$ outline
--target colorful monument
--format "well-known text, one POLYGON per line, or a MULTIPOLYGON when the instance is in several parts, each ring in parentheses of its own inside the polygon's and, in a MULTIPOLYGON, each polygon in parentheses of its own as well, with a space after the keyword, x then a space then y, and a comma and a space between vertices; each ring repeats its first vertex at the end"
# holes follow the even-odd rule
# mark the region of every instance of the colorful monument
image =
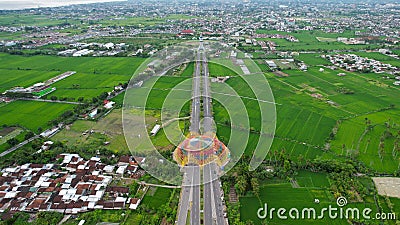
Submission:
POLYGON ((205 135, 198 135, 194 136, 191 136, 186 139, 178 146, 174 152, 174 159, 179 165, 184 166, 188 164, 194 164, 202 166, 211 162, 216 162, 220 166, 224 166, 229 161, 230 157, 230 152, 228 148, 216 137, 212 137, 205 135))

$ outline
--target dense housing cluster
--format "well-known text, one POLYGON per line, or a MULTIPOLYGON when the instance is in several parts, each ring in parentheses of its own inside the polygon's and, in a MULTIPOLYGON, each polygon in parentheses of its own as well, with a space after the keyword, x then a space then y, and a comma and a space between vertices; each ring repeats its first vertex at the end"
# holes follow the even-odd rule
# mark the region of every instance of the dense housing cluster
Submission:
POLYGON ((77 154, 62 154, 57 157, 57 164, 27 164, 15 167, 5 168, 1 171, 0 182, 0 212, 9 212, 3 217, 7 217, 18 211, 34 212, 37 211, 54 211, 69 214, 74 214, 96 209, 122 209, 127 207, 135 210, 141 200, 128 197, 130 192, 128 187, 115 186, 111 185, 113 178, 126 176, 137 178, 143 175, 143 171, 139 169, 137 163, 129 156, 122 156, 116 165, 108 165, 101 163, 100 158, 93 157, 89 160, 85 160, 77 154))
POLYGON ((336 55, 325 55, 321 57, 328 59, 332 64, 345 69, 353 72, 355 71, 366 72, 381 73, 400 74, 400 68, 393 66, 389 64, 380 62, 380 61, 359 56, 355 54, 340 54, 336 55))

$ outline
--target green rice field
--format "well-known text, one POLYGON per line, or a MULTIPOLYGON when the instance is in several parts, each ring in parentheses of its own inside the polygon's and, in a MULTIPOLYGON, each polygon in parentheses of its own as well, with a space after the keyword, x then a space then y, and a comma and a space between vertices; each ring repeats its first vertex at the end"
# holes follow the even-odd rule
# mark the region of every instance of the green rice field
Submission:
MULTIPOLYGON (((264 221, 268 224, 319 224, 323 225, 328 224, 349 224, 345 219, 339 219, 331 220, 326 212, 324 213, 324 217, 320 219, 307 219, 307 213, 305 219, 301 218, 303 208, 315 208, 317 218, 320 214, 322 209, 330 206, 337 207, 336 200, 333 195, 328 189, 329 181, 325 174, 300 171, 296 178, 297 181, 300 187, 294 187, 289 183, 283 181, 267 182, 261 185, 259 197, 251 195, 240 197, 241 209, 240 207, 241 220, 244 222, 250 220, 254 222, 254 224, 262 224, 263 220, 258 218, 257 213, 258 209, 267 204, 268 212, 273 208, 276 208, 271 220, 269 213, 264 221), (282 207, 287 210, 285 215, 289 217, 285 220, 278 218, 276 210, 282 207), (300 219, 294 219, 290 218, 288 212, 292 208, 298 209, 299 213, 300 219), (315 203, 315 199, 319 199, 319 203, 315 203)), ((373 199, 368 199, 362 203, 349 203, 347 207, 356 207, 362 211, 365 207, 369 207, 376 213, 376 207, 373 199)))
POLYGON ((13 125, 20 125, 32 131, 37 132, 37 130, 40 126, 43 130, 50 127, 52 126, 48 122, 55 119, 67 110, 72 110, 74 106, 69 104, 53 103, 44 102, 24 101, 15 101, 0 107, 0 124, 13 125))
POLYGON ((49 95, 49 97, 54 96, 59 97, 72 98, 75 100, 80 97, 90 99, 99 95, 104 92, 112 91, 114 87, 120 83, 124 83, 128 82, 138 66, 145 60, 141 58, 133 58, 123 57, 119 58, 71 57, 41 56, 20 56, 4 54, 0 55, 0 72, 4 78, 0 88, 1 92, 16 86, 21 86, 26 87, 39 82, 43 82, 53 77, 68 71, 76 71, 77 73, 58 82, 52 85, 58 89, 49 95))

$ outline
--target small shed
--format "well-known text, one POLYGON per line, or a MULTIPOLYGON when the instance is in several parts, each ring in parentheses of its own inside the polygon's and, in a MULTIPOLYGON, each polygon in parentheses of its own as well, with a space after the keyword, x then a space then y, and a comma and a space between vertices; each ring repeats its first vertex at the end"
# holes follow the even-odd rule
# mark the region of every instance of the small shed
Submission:
POLYGON ((153 137, 154 136, 157 134, 161 127, 161 125, 157 125, 159 124, 155 125, 150 133, 153 137))

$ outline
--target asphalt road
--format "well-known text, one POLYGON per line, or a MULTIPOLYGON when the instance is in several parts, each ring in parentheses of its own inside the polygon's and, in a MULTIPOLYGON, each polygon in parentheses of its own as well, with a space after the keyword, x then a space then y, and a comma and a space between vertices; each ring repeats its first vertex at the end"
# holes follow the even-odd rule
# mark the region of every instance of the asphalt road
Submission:
POLYGON ((192 199, 191 218, 191 223, 192 225, 196 225, 200 224, 200 178, 200 167, 198 166, 193 166, 193 172, 192 195, 192 199))
POLYGON ((213 209, 215 214, 216 214, 216 223, 217 225, 221 225, 225 224, 224 214, 223 210, 223 206, 221 196, 222 198, 221 192, 220 181, 218 177, 218 167, 215 163, 211 163, 210 166, 211 167, 210 172, 212 177, 211 186, 213 194, 213 201, 214 205, 213 209))
POLYGON ((200 132, 200 86, 201 82, 200 78, 201 74, 201 64, 200 59, 201 61, 201 56, 200 52, 197 53, 196 62, 196 67, 194 73, 193 79, 192 96, 192 102, 191 119, 190 132, 193 134, 199 134, 200 132))
MULTIPOLYGON (((200 103, 201 97, 200 87, 201 83, 201 54, 198 50, 196 61, 196 68, 194 72, 193 86, 192 89, 193 90, 192 95, 193 99, 192 104, 192 115, 191 128, 190 130, 192 134, 200 134, 200 117, 201 107, 200 103)), ((191 184, 192 186, 191 204, 190 219, 190 224, 195 225, 201 224, 200 223, 200 167, 196 165, 193 165, 191 174, 193 179, 191 184)))
MULTIPOLYGON (((196 64, 193 76, 191 120, 190 131, 192 135, 196 135, 200 134, 200 118, 201 106, 200 101, 203 100, 203 113, 204 117, 203 124, 203 133, 213 132, 215 134, 213 117, 209 77, 208 64, 205 49, 201 41, 196 58, 196 64), (201 87, 201 80, 202 82, 202 90, 201 87)), ((182 168, 184 174, 178 212, 178 225, 187 225, 187 220, 188 212, 190 209, 190 225, 199 225, 200 223, 201 173, 200 166, 196 165, 187 165, 182 168)), ((205 165, 202 169, 203 171, 203 180, 204 184, 203 195, 203 224, 210 225, 221 225, 225 224, 221 194, 220 182, 218 176, 218 165, 213 163, 205 165)))
POLYGON ((212 195, 211 176, 211 169, 210 164, 208 164, 203 167, 203 179, 204 183, 203 196, 204 203, 203 206, 204 208, 203 213, 203 217, 204 225, 212 225, 213 223, 213 216, 212 211, 213 213, 212 202, 212 195))
POLYGON ((212 109, 212 101, 210 89, 209 72, 208 67, 208 63, 205 51, 204 51, 202 55, 203 55, 202 60, 202 69, 203 75, 202 73, 203 83, 202 93, 203 99, 203 108, 204 116, 203 125, 204 133, 206 133, 210 132, 214 133, 216 132, 213 126, 214 124, 212 109))
POLYGON ((187 218, 190 202, 190 198, 192 190, 193 177, 193 171, 192 167, 186 166, 184 168, 183 166, 184 175, 183 180, 179 205, 178 210, 178 220, 177 224, 180 225, 186 225, 187 218))
MULTIPOLYGON (((189 207, 190 209, 190 220, 191 224, 196 225, 200 224, 200 167, 194 165, 183 167, 184 175, 179 206, 178 213, 178 218, 177 225, 187 225, 187 218, 189 207)), ((196 65, 193 77, 192 91, 191 120, 190 131, 192 135, 196 135, 200 134, 200 120, 201 104, 200 106, 201 94, 200 86, 201 84, 201 55, 198 51, 196 58, 196 65)))
MULTIPOLYGON (((214 163, 210 163, 203 167, 203 172, 204 190, 203 194, 204 202, 204 210, 203 212, 204 224, 214 224, 221 225, 225 224, 222 200, 221 197, 221 192, 220 183, 218 175, 218 165, 214 163)), ((202 94, 203 98, 203 108, 204 118, 203 123, 204 133, 208 133, 211 132, 215 134, 213 117, 212 108, 212 101, 210 87, 208 64, 207 58, 205 52, 203 52, 202 62, 203 82, 202 94)))
POLYGON ((18 149, 23 146, 40 137, 41 136, 37 135, 36 136, 29 138, 29 139, 22 142, 1 153, 0 152, 0 157, 2 157, 18 149))
POLYGON ((204 225, 211 225, 215 224, 220 225, 224 225, 225 223, 223 207, 221 196, 220 182, 218 178, 218 167, 215 163, 211 163, 204 166, 203 169, 204 191, 203 193, 204 203, 204 212, 203 210, 204 225))

